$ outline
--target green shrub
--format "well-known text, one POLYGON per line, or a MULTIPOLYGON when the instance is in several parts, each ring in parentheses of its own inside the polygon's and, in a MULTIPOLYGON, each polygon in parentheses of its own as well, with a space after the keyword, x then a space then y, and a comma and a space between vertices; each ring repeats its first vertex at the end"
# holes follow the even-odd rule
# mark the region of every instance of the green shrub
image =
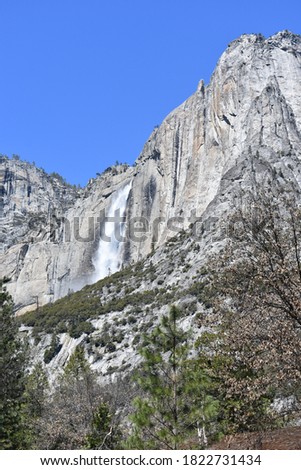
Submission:
POLYGON ((44 354, 44 361, 46 364, 50 363, 53 358, 59 353, 62 347, 62 346, 59 342, 58 336, 54 335, 52 337, 51 343, 48 349, 47 348, 44 354))
POLYGON ((134 316, 133 315, 129 315, 127 318, 129 324, 133 324, 137 322, 137 318, 134 316))
POLYGON ((69 335, 74 338, 79 338, 83 333, 87 334, 91 334, 95 329, 91 323, 86 321, 83 321, 79 323, 70 327, 68 331, 69 335))
POLYGON ((105 352, 109 352, 111 353, 115 351, 116 349, 116 345, 112 342, 111 342, 107 344, 105 348, 105 352))

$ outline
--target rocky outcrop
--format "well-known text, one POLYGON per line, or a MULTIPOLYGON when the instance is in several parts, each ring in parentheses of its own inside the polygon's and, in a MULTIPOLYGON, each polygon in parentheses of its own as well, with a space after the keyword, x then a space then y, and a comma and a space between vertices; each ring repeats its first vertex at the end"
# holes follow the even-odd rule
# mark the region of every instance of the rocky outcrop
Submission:
POLYGON ((8 288, 13 296, 17 310, 20 314, 66 295, 73 290, 77 290, 89 282, 94 271, 93 257, 98 245, 104 212, 109 205, 115 191, 124 183, 124 179, 129 179, 134 170, 123 166, 111 169, 98 178, 91 181, 84 190, 75 188, 31 165, 22 161, 3 158, 1 162, 3 178, 1 231, 2 241, 1 269, 0 276, 10 277, 8 288))
MULTIPOLYGON (((109 170, 94 180, 83 190, 72 188, 26 163, 2 158, 1 163, 1 187, 0 198, 2 255, 0 276, 5 275, 11 278, 9 288, 20 312, 36 306, 37 302, 46 303, 66 295, 70 289, 77 289, 90 282, 95 271, 93 262, 104 220, 104 210, 109 208, 117 191, 131 180, 132 185, 127 204, 127 236, 122 252, 123 262, 128 263, 143 258, 181 230, 188 228, 195 218, 202 215, 211 236, 218 232, 218 222, 235 201, 235 191, 241 187, 271 179, 280 184, 290 181, 295 191, 299 191, 301 180, 300 156, 301 148, 301 38, 285 31, 266 39, 260 35, 244 35, 230 44, 220 59, 208 87, 201 81, 193 95, 169 115, 152 133, 134 167, 120 166, 109 170)), ((206 249, 206 236, 202 249, 206 249)))
MULTIPOLYGON (((291 164, 295 169, 300 157, 301 105, 301 38, 285 31, 266 39, 259 35, 244 35, 230 44, 218 63, 209 85, 200 82, 196 93, 169 115, 153 133, 144 148, 137 162, 138 169, 132 193, 131 212, 134 216, 145 216, 153 230, 147 241, 133 243, 130 252, 135 259, 147 255, 153 243, 161 245, 171 234, 170 225, 187 229, 195 215, 201 216, 209 204, 221 191, 221 183, 226 175, 240 171, 260 154, 277 168, 291 164), (177 217, 174 224, 166 222, 173 217, 177 217)), ((292 174, 300 184, 300 175, 298 171, 292 174)), ((245 177, 240 173, 239 178, 245 177)))

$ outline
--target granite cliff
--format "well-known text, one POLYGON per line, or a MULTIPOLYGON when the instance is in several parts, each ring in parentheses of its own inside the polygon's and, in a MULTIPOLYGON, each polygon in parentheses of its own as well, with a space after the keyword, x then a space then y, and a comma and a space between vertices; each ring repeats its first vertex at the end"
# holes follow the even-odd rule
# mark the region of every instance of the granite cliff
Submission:
MULTIPOLYGON (((200 260, 213 243, 221 239, 219 221, 235 204, 235 197, 239 190, 256 182, 263 183, 271 178, 276 184, 291 184, 297 194, 301 188, 301 37, 284 31, 266 39, 260 35, 244 35, 231 43, 221 57, 208 85, 200 82, 195 93, 166 117, 162 124, 153 130, 134 166, 118 165, 91 180, 85 189, 73 188, 27 163, 14 159, 1 158, 1 275, 11 278, 8 288, 14 298, 17 311, 21 313, 56 300, 81 287, 97 280, 95 263, 100 237, 104 230, 104 217, 116 199, 116 195, 128 185, 129 191, 126 195, 126 242, 118 247, 119 267, 145 259, 151 253, 155 264, 163 254, 168 240, 183 230, 187 232, 194 220, 201 216, 204 232, 197 251, 190 253, 191 272, 184 276, 180 271, 171 273, 158 271, 158 276, 166 286, 192 276, 200 260)), ((146 281, 142 281, 140 288, 145 288, 146 281)))

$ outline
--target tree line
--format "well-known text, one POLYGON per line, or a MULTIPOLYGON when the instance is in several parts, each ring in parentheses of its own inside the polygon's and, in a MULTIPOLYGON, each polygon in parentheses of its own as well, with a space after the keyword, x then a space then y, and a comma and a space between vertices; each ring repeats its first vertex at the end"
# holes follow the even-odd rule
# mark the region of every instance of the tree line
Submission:
POLYGON ((27 346, 20 336, 14 316, 12 299, 5 289, 5 280, 1 281, 0 312, 0 448, 5 449, 26 449, 30 448, 53 449, 160 449, 205 448, 222 436, 239 432, 268 430, 291 423, 300 414, 301 270, 301 212, 297 202, 291 193, 269 194, 259 192, 244 194, 244 203, 233 213, 223 248, 210 259, 200 281, 206 302, 198 319, 199 335, 181 327, 183 319, 180 309, 173 305, 157 326, 145 336, 140 351, 141 361, 130 382, 126 380, 101 388, 85 356, 84 349, 78 346, 55 385, 49 383, 44 367, 39 363, 29 370, 27 362, 27 346))

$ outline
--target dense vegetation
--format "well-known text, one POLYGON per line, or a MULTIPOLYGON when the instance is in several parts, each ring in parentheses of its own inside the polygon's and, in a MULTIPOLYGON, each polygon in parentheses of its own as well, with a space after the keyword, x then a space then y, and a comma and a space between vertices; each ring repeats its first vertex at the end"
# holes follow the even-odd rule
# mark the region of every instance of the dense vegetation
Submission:
MULTIPOLYGON (((253 400, 244 400, 246 376, 248 380, 248 388, 257 386, 255 373, 250 371, 243 362, 238 363, 236 353, 229 351, 218 332, 203 331, 195 341, 191 331, 184 331, 180 326, 183 314, 173 305, 168 315, 162 317, 160 324, 144 337, 144 342, 140 349, 142 362, 129 383, 128 378, 105 389, 97 383, 97 375, 91 370, 82 347, 77 347, 56 384, 55 388, 49 386, 45 366, 37 362, 28 375, 16 376, 14 386, 22 384, 15 405, 15 410, 10 419, 2 420, 2 434, 15 437, 8 440, 2 439, 2 448, 19 449, 25 448, 58 449, 113 449, 117 448, 136 449, 165 449, 204 448, 211 442, 227 433, 239 430, 269 429, 279 423, 279 416, 273 413, 270 406, 273 394, 268 395, 261 390, 254 394, 253 400), (236 388, 224 388, 233 381, 236 388)), ((2 397, 2 414, 8 397, 2 397)), ((17 342, 17 333, 14 329, 14 336, 17 342)))
POLYGON ((298 204, 290 194, 267 195, 258 192, 244 196, 245 206, 237 209, 229 223, 230 227, 223 247, 185 288, 159 287, 143 291, 138 288, 143 279, 157 277, 150 258, 144 263, 140 262, 65 298, 22 317, 22 323, 33 328, 32 332, 38 341, 42 333, 51 333, 51 340, 44 354, 44 363, 50 363, 60 350, 59 332, 67 332, 75 338, 86 335, 66 366, 55 388, 49 387, 44 364, 35 364, 28 375, 25 342, 20 340, 11 299, 1 283, 1 382, 6 385, 0 395, 1 448, 39 448, 64 449, 79 448, 110 449, 121 448, 150 449, 202 448, 224 435, 250 431, 265 431, 296 422, 300 416, 301 381, 300 353, 301 300, 301 219, 298 204), (123 341, 122 330, 105 323, 102 332, 96 332, 90 321, 114 311, 120 327, 128 326, 141 359, 139 367, 107 387, 100 387, 87 361, 87 352, 103 349, 114 354, 117 344, 123 341), (162 315, 156 322, 151 314, 157 307, 172 305, 168 315, 162 315), (193 332, 181 327, 188 317, 194 318, 193 332))
POLYGON ((18 336, 18 328, 13 315, 13 306, 11 296, 6 292, 5 285, 5 280, 1 280, 0 283, 0 386, 0 448, 5 449, 21 448, 24 444, 22 413, 22 402, 25 385, 25 369, 26 365, 25 358, 25 350, 18 336))
POLYGON ((146 270, 140 262, 97 282, 96 284, 87 286, 80 291, 73 293, 53 303, 39 308, 39 311, 30 312, 22 316, 22 324, 33 328, 34 337, 41 333, 60 333, 67 332, 73 337, 78 337, 83 333, 91 333, 94 329, 89 321, 111 312, 120 312, 126 309, 130 312, 143 309, 147 307, 152 308, 170 304, 187 295, 192 295, 205 302, 204 285, 200 280, 194 282, 186 289, 179 289, 173 286, 169 289, 156 287, 155 289, 139 291, 137 288, 143 279, 151 275, 154 268, 149 266, 146 270), (108 300, 102 304, 100 298, 104 288, 109 290, 108 300))

